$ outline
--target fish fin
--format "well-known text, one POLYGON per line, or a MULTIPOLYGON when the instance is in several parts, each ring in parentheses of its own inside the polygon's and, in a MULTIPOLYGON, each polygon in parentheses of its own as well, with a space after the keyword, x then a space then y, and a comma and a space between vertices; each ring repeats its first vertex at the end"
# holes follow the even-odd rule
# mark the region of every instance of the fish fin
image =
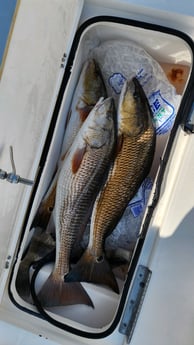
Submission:
POLYGON ((43 307, 47 307, 62 306, 78 304, 84 304, 89 306, 94 307, 94 306, 89 296, 79 282, 75 282, 71 283, 64 282, 63 278, 56 277, 52 272, 38 294, 38 298, 41 303, 43 307))
POLYGON ((72 113, 72 109, 70 109, 67 115, 66 121, 65 124, 64 132, 65 132, 67 128, 70 121, 70 120, 72 113))
POLYGON ((92 106, 86 105, 85 107, 79 108, 78 109, 79 114, 81 122, 84 122, 88 116, 91 110, 92 110, 92 106))
POLYGON ((20 297, 25 301, 32 304, 33 302, 31 296, 30 288, 30 284, 29 271, 30 265, 28 262, 24 261, 22 263, 21 261, 19 268, 16 278, 16 289, 20 297))
POLYGON ((77 150, 74 154, 72 161, 72 172, 75 174, 78 170, 80 166, 84 155, 86 150, 86 149, 85 145, 84 147, 77 150))
POLYGON ((123 136, 124 135, 120 134, 117 139, 116 154, 116 155, 122 150, 123 142, 124 138, 123 140, 123 136))
POLYGON ((54 251, 56 242, 52 234, 45 232, 47 231, 41 232, 42 230, 39 228, 37 228, 34 233, 27 248, 27 249, 23 255, 21 264, 24 265, 26 263, 30 266, 35 262, 41 259, 47 255, 54 251))
POLYGON ((65 159, 67 153, 65 151, 64 155, 63 153, 60 159, 60 160, 62 163, 65 159))
POLYGON ((31 225, 30 229, 37 228, 35 227, 40 227, 46 229, 46 227, 48 223, 50 215, 47 209, 44 204, 41 203, 33 220, 31 224, 31 225))
POLYGON ((71 282, 82 281, 105 285, 109 286, 111 289, 117 293, 119 293, 119 290, 117 282, 109 264, 107 260, 104 255, 101 257, 97 258, 91 254, 89 250, 87 249, 82 256, 75 266, 72 269, 65 278, 65 281, 71 282))
POLYGON ((56 234, 55 227, 55 208, 54 208, 49 220, 49 221, 47 225, 46 229, 42 229, 45 231, 43 232, 47 234, 48 237, 49 235, 54 237, 54 239, 56 234))
POLYGON ((47 206, 47 200, 43 200, 40 204, 38 209, 33 220, 30 228, 33 229, 31 228, 41 227, 42 229, 46 229, 47 226, 54 207, 54 205, 55 204, 47 206))

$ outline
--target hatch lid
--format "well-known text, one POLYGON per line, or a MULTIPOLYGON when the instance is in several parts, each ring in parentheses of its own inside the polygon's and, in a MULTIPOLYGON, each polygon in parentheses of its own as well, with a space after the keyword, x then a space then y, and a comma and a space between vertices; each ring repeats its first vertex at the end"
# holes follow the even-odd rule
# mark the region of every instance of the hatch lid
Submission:
MULTIPOLYGON (((65 67, 64 55, 68 56, 81 13, 83 5, 83 0, 38 0, 20 0, 17 5, 11 34, 9 38, 9 46, 7 50, 0 81, 0 171, 11 173, 12 169, 8 147, 13 147, 15 165, 17 174, 22 177, 34 181, 36 177, 38 166, 52 116, 65 67)), ((0 258, 0 299, 2 295, 18 240, 24 216, 27 203, 29 199, 32 187, 19 183, 11 183, 1 176, 0 185, 1 204, 0 209, 0 233, 1 237, 0 258)))

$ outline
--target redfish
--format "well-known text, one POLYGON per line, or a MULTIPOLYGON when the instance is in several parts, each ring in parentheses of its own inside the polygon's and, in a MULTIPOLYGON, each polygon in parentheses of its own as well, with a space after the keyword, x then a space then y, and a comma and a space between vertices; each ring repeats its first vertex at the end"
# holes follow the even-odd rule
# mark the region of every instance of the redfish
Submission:
POLYGON ((54 268, 48 279, 43 286, 38 296, 43 306, 49 307, 58 305, 83 304, 94 306, 88 295, 79 282, 70 283, 66 281, 66 276, 69 272, 70 268, 70 255, 76 239, 80 234, 84 223, 86 224, 91 213, 91 207, 100 189, 101 184, 108 171, 113 155, 116 132, 114 104, 111 98, 105 99, 101 98, 91 112, 83 124, 74 141, 67 155, 60 172, 57 185, 55 209, 56 239, 56 256, 54 268))
POLYGON ((71 106, 66 120, 65 129, 65 133, 59 160, 54 176, 48 189, 40 204, 34 219, 31 227, 35 227, 39 226, 45 229, 46 228, 53 210, 55 201, 57 179, 59 174, 60 169, 66 154, 72 143, 78 131, 87 117, 88 115, 99 99, 101 97, 107 97, 106 91, 103 79, 98 65, 94 59, 88 59, 84 64, 73 96, 71 106))
POLYGON ((152 122, 152 114, 147 99, 143 90, 137 79, 133 79, 125 82, 120 97, 118 108, 118 134, 117 153, 113 164, 109 172, 107 180, 104 186, 100 192, 95 202, 91 219, 89 243, 83 255, 68 276, 68 281, 84 281, 107 285, 116 292, 120 292, 116 281, 113 277, 113 274, 104 252, 104 245, 106 237, 113 231, 122 216, 127 204, 131 200, 138 190, 142 182, 148 174, 152 164, 155 148, 156 134, 152 122))

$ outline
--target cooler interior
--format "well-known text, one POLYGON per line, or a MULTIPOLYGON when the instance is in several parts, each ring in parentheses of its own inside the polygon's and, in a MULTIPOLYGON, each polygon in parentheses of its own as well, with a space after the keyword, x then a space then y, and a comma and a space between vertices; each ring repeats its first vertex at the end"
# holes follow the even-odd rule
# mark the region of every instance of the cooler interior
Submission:
MULTIPOLYGON (((45 163, 44 168, 33 199, 27 221, 21 237, 21 242, 19 247, 15 264, 10 284, 10 290, 16 305, 23 309, 26 314, 33 312, 38 316, 39 315, 34 305, 25 301, 16 289, 15 283, 21 261, 33 236, 35 229, 31 229, 31 225, 39 205, 48 187, 56 168, 57 163, 60 157, 61 146, 65 135, 64 129, 71 103, 83 64, 90 56, 96 58, 93 52, 95 48, 112 40, 120 42, 127 41, 137 44, 147 52, 157 64, 161 66, 167 82, 174 87, 174 93, 177 97, 176 112, 177 114, 182 97, 186 91, 189 78, 192 67, 192 51, 188 44, 181 38, 173 34, 159 31, 153 27, 153 30, 142 27, 134 26, 131 24, 104 21, 93 23, 83 30, 76 48, 74 59, 71 61, 72 65, 67 85, 65 89, 57 121, 45 163)), ((170 135, 171 129, 163 134, 158 134, 157 139, 155 155, 151 171, 144 184, 144 189, 141 190, 132 204, 125 213, 119 227, 119 236, 115 235, 115 231, 107 240, 107 245, 111 252, 118 254, 119 250, 127 259, 127 266, 123 267, 117 267, 114 272, 119 286, 120 291, 118 295, 109 288, 105 286, 89 283, 82 283, 93 302, 94 308, 83 305, 60 306, 47 309, 48 314, 53 318, 67 325, 86 332, 99 333, 109 328, 116 316, 128 272, 135 253, 147 206, 152 204, 152 194, 156 186, 157 174, 160 168, 160 162, 170 135), (122 231, 124 235, 122 244, 122 231)), ((49 263, 42 268, 37 277, 36 282, 37 293, 52 270, 53 263, 49 263)), ((33 268, 31 267, 29 275, 33 274, 33 268)))

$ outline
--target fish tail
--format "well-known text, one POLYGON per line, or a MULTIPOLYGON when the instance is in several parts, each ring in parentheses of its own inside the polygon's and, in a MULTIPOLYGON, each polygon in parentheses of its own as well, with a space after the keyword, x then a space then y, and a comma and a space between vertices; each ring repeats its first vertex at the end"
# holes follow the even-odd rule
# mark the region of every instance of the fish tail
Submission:
POLYGON ((94 307, 93 303, 88 295, 85 290, 79 282, 64 282, 64 279, 55 275, 54 273, 51 273, 47 280, 41 289, 38 295, 38 298, 43 307, 47 307, 62 306, 78 304, 84 304, 89 306, 94 307))
POLYGON ((117 282, 109 264, 107 260, 104 255, 101 256, 97 258, 96 256, 92 255, 92 254, 89 249, 87 249, 82 256, 75 266, 72 269, 65 278, 66 281, 74 282, 79 281, 88 282, 105 285, 109 286, 114 292, 119 293, 119 290, 117 282))
POLYGON ((29 272, 30 264, 24 260, 24 261, 20 263, 19 269, 16 278, 16 289, 18 293, 22 299, 29 303, 32 303, 32 301, 30 289, 30 283, 29 272))

